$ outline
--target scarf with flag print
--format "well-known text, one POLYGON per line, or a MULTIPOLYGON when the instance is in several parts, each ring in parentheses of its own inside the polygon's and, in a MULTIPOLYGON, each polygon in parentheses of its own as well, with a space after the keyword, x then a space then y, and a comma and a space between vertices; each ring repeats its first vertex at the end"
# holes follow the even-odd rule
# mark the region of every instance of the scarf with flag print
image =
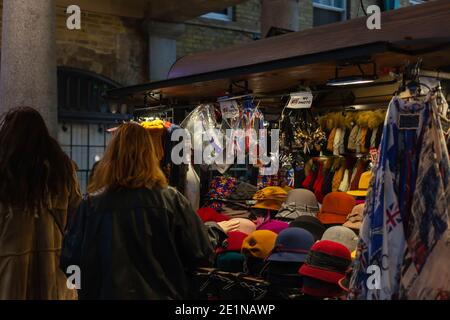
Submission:
POLYGON ((450 261, 450 238, 448 234, 450 205, 450 162, 446 144, 435 99, 431 97, 430 108, 426 109, 426 122, 423 126, 423 138, 421 150, 419 157, 419 163, 416 184, 408 227, 406 231, 408 247, 403 266, 400 293, 402 299, 437 299, 444 295, 450 300, 450 273, 445 262, 450 261))
POLYGON ((422 108, 421 114, 423 115, 424 106, 417 102, 407 103, 397 97, 393 97, 389 106, 384 125, 382 140, 379 149, 378 163, 374 166, 370 190, 366 198, 364 217, 364 222, 360 231, 357 257, 354 263, 354 272, 351 279, 349 299, 387 300, 399 298, 399 292, 401 272, 406 245, 404 226, 409 213, 408 209, 412 200, 415 183, 414 177, 417 173, 417 148, 421 145, 416 130, 400 130, 398 126, 399 112, 404 111, 417 112, 422 108), (369 266, 376 266, 380 271, 378 280, 373 283, 368 270, 369 266), (409 184, 406 189, 403 184, 409 184), (405 166, 406 161, 409 165, 405 166))

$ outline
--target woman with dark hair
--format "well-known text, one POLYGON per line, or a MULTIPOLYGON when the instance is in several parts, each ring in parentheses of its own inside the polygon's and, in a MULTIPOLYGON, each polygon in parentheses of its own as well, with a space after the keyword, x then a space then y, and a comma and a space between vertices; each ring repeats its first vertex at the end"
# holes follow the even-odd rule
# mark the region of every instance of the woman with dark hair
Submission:
POLYGON ((69 214, 75 211, 81 199, 75 166, 63 151, 55 139, 51 137, 43 119, 37 111, 28 107, 19 107, 11 110, 2 116, 0 122, 0 299, 76 299, 76 291, 67 289, 65 274, 58 267, 63 234, 69 214))
POLYGON ((167 186, 167 181, 159 166, 159 161, 156 157, 151 137, 147 130, 135 123, 127 123, 119 127, 98 164, 88 187, 89 196, 84 200, 69 226, 69 230, 65 237, 61 259, 61 266, 64 270, 70 265, 79 265, 81 270, 81 288, 78 293, 80 299, 179 299, 194 298, 192 275, 198 267, 211 265, 213 261, 213 251, 206 229, 186 198, 173 188, 167 186))

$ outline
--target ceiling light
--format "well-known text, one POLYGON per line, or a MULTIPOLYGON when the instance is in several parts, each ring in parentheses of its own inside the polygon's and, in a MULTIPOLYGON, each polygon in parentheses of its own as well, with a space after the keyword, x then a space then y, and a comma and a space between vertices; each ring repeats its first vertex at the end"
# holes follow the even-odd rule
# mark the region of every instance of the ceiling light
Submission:
POLYGON ((376 76, 372 76, 360 75, 361 76, 357 76, 341 77, 332 79, 327 82, 327 86, 347 86, 363 84, 371 83, 376 81, 377 77, 376 76))

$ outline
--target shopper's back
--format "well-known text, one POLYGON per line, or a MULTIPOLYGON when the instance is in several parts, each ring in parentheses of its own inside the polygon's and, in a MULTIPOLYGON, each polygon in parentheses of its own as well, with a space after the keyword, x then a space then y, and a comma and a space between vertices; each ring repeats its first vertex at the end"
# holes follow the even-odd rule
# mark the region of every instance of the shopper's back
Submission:
POLYGON ((143 189, 128 189, 106 192, 84 201, 78 213, 84 228, 79 263, 81 271, 81 289, 79 293, 79 299, 182 299, 192 297, 192 289, 189 276, 198 266, 207 264, 212 252, 207 236, 200 221, 184 197, 171 188, 153 190, 143 189))
POLYGON ((65 269, 70 265, 79 265, 81 272, 81 288, 78 292, 80 299, 178 299, 193 298, 193 293, 190 283, 190 275, 197 267, 207 265, 212 258, 213 252, 206 232, 200 220, 186 199, 176 190, 165 185, 165 180, 154 156, 145 129, 135 124, 129 124, 121 126, 106 151, 104 157, 97 166, 89 187, 91 195, 85 199, 71 223, 64 241, 60 268, 65 269))

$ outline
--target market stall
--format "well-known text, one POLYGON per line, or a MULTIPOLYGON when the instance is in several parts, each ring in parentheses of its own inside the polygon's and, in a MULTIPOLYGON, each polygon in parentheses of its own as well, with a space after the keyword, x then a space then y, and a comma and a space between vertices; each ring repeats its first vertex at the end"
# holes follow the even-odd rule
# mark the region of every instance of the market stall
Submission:
MULTIPOLYGON (((178 172, 175 180, 205 222, 242 218, 252 220, 257 230, 271 232, 256 234, 250 245, 242 239, 236 249, 224 249, 222 253, 239 266, 242 258, 231 253, 246 255, 245 271, 254 277, 279 270, 272 263, 268 271, 261 263, 273 256, 276 236, 293 223, 315 232, 315 240, 337 240, 333 228, 348 228, 352 233, 347 238, 359 236, 359 241, 345 242, 347 250, 354 253, 353 272, 348 275, 348 286, 354 299, 438 298, 450 291, 450 275, 443 262, 450 260, 447 238, 450 200, 449 124, 450 114, 447 102, 450 96, 450 2, 434 1, 424 5, 383 13, 381 30, 368 30, 364 18, 267 39, 214 52, 186 56, 174 64, 167 80, 112 90, 107 93, 108 99, 134 105, 146 118, 169 108, 182 110, 175 122, 188 131, 192 139, 186 169, 178 172), (368 278, 366 271, 371 264, 383 269, 380 280, 383 290, 371 290, 364 286, 368 278), (266 132, 268 141, 252 143, 252 138, 266 132), (201 162, 195 161, 195 147, 201 145, 201 162), (257 242, 272 243, 272 248, 253 247, 257 242), (231 154, 231 162, 220 160, 217 154, 231 154), (234 139, 233 132, 243 133, 241 141, 234 139), (305 216, 314 217, 314 221, 305 221, 305 216), (266 145, 266 153, 257 148, 266 145), (433 274, 440 273, 440 282, 433 274), (225 140, 228 131, 233 135, 225 140)), ((309 292, 334 292, 338 282, 323 279, 316 269, 321 265, 313 259, 330 249, 321 245, 311 247, 313 258, 297 257, 289 262, 304 263, 299 272, 309 280, 303 284, 309 292)), ((174 144, 169 134, 161 151, 167 166, 174 144)), ((203 270, 202 276, 229 285, 224 274, 203 270)), ((338 264, 331 269, 343 278, 345 271, 338 264)), ((252 290, 260 290, 263 284, 253 281, 252 290)), ((235 271, 229 264, 222 264, 222 270, 235 271)), ((159 143, 160 136, 153 132, 159 143)))

